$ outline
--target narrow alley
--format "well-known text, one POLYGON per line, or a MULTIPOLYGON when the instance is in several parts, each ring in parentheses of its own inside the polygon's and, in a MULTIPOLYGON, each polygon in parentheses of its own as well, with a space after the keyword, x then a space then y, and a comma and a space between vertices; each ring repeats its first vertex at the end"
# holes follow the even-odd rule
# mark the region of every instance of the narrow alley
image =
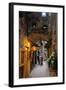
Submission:
POLYGON ((19 15, 19 78, 26 78, 41 77, 52 77, 57 76, 57 70, 58 72, 57 66, 58 68, 57 63, 58 63, 57 54, 57 13, 43 12, 21 12, 20 10, 19 15))

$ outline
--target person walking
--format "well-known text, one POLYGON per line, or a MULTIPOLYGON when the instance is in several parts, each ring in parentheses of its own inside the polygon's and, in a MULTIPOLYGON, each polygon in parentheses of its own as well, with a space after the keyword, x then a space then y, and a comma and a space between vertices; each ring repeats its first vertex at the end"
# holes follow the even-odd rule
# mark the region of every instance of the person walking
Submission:
POLYGON ((39 59, 40 62, 40 65, 43 65, 43 53, 41 47, 40 49, 40 53, 39 57, 40 61, 39 59))

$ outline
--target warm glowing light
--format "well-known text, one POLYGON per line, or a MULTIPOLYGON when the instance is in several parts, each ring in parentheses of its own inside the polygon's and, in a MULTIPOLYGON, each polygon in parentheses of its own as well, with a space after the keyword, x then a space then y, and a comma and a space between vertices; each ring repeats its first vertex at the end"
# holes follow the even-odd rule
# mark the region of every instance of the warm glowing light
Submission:
POLYGON ((36 51, 37 49, 34 45, 32 48, 33 51, 36 51))
POLYGON ((30 43, 26 37, 25 37, 23 41, 24 46, 26 47, 30 47, 30 43))
POLYGON ((25 51, 27 51, 27 48, 25 48, 25 51))
POLYGON ((23 46, 29 49, 26 50, 30 51, 30 43, 27 37, 25 37, 23 41, 23 46))
POLYGON ((27 47, 30 47, 30 43, 28 41, 27 43, 27 47))

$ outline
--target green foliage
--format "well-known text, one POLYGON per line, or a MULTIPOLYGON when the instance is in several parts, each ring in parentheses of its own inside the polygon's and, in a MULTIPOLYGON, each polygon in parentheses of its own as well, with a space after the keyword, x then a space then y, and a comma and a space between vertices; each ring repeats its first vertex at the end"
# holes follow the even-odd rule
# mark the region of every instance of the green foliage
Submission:
POLYGON ((50 68, 50 66, 54 68, 55 69, 57 69, 57 56, 53 51, 52 53, 48 59, 47 59, 49 66, 50 68))

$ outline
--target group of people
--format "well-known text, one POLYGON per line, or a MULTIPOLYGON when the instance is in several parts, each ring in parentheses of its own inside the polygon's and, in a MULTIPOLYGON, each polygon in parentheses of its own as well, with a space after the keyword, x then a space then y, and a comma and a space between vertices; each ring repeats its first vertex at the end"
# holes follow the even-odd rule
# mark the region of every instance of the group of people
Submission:
POLYGON ((42 49, 41 48, 33 52, 32 59, 32 61, 33 65, 38 64, 39 65, 43 65, 44 54, 42 49))
POLYGON ((43 53, 41 49, 40 49, 36 51, 36 58, 37 56, 36 60, 37 62, 36 63, 40 65, 43 65, 43 53))
POLYGON ((44 51, 43 46, 44 48, 43 42, 42 44, 42 40, 39 44, 40 44, 39 48, 35 51, 33 52, 32 57, 32 62, 34 66, 36 64, 43 65, 43 61, 44 61, 46 56, 48 55, 45 53, 47 51, 44 51))

